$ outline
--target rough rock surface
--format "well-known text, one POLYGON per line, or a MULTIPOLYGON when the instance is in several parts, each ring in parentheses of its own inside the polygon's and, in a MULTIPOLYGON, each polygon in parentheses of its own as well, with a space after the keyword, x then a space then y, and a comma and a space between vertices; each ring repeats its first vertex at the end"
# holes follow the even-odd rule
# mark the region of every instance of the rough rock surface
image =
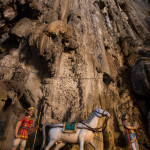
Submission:
POLYGON ((150 59, 148 58, 139 58, 141 59, 137 61, 132 70, 132 79, 134 91, 139 95, 143 95, 149 97, 150 95, 149 96, 150 90, 150 59))
MULTIPOLYGON (((124 130, 121 121, 121 115, 128 111, 131 121, 137 121, 139 128, 137 134, 137 139, 141 150, 146 150, 150 149, 148 130, 150 134, 150 111, 149 91, 150 81, 149 77, 150 63, 150 4, 144 0, 0 0, 0 87, 3 91, 0 96, 0 149, 5 150, 11 149, 12 140, 14 139, 15 126, 19 118, 24 114, 24 110, 31 106, 36 107, 34 122, 36 125, 41 106, 43 106, 40 122, 41 126, 46 120, 52 124, 63 122, 83 122, 95 108, 97 104, 102 105, 102 108, 110 112, 111 116, 106 129, 103 133, 96 134, 94 138, 99 150, 106 149, 113 150, 111 149, 123 150, 127 149, 124 130)), ((42 143, 42 133, 38 131, 35 149, 39 150, 42 143)), ((78 150, 80 146, 72 144, 68 144, 62 149, 67 150, 78 150)), ((31 148, 33 143, 34 134, 32 132, 27 143, 26 149, 31 148)), ((91 145, 86 145, 85 150, 92 150, 91 145)), ((104 120, 100 120, 98 126, 101 126, 104 120)))

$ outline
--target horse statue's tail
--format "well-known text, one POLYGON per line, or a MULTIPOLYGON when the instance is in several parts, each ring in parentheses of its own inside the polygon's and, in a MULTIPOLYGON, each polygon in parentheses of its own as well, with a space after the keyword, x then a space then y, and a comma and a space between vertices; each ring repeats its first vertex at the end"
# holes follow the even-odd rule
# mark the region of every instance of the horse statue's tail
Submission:
POLYGON ((45 122, 43 125, 42 129, 43 131, 43 141, 42 146, 40 150, 42 150, 44 147, 46 139, 45 136, 46 138, 45 134, 45 130, 46 126, 52 127, 53 125, 48 122, 45 122))

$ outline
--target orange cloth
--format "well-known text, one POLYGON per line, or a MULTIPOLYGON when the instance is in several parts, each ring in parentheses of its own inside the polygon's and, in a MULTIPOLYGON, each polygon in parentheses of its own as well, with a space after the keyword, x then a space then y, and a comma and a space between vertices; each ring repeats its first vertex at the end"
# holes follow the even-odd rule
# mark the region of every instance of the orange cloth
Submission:
POLYGON ((31 119, 27 119, 27 117, 23 116, 25 117, 23 117, 19 120, 22 122, 21 126, 19 130, 19 137, 20 139, 24 139, 27 140, 28 138, 28 132, 33 123, 33 120, 31 119))

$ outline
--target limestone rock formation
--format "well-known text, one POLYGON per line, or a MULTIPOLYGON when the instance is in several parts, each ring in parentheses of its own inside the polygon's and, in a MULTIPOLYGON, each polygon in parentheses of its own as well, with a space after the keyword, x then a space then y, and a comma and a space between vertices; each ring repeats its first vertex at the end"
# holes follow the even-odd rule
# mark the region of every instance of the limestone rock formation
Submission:
POLYGON ((22 19, 16 24, 12 30, 11 29, 12 34, 14 34, 19 37, 24 38, 28 37, 30 33, 31 33, 34 28, 34 25, 31 20, 27 18, 24 18, 22 19))
MULTIPOLYGON (((53 124, 64 122, 83 122, 91 112, 95 109, 98 103, 107 111, 111 114, 106 130, 100 133, 96 133, 94 138, 99 150, 105 149, 114 150, 123 150, 127 149, 127 144, 125 141, 125 133, 121 121, 121 115, 128 111, 131 121, 137 121, 139 128, 137 134, 137 139, 141 150, 145 150, 150 149, 150 140, 148 134, 150 122, 149 116, 150 112, 149 90, 150 82, 149 76, 150 66, 150 18, 150 5, 149 1, 141 0, 47 0, 0 0, 0 87, 1 91, 0 100, 0 149, 5 150, 11 149, 11 145, 14 137, 15 127, 18 120, 29 106, 35 106, 34 125, 37 123, 39 112, 42 111, 42 115, 40 121, 40 126, 47 121, 53 124)), ((39 150, 42 143, 42 135, 39 129, 34 149, 39 150)), ((79 149, 79 145, 75 144, 67 144, 62 150, 75 150, 79 149)), ((33 143, 34 133, 31 133, 27 142, 26 149, 31 148, 33 143)), ((89 144, 85 145, 85 150, 93 150, 89 144)), ((98 126, 102 125, 104 120, 100 119, 98 126)))
POLYGON ((0 97, 0 101, 1 99, 0 104, 0 111, 2 111, 3 106, 4 108, 5 102, 7 99, 7 89, 6 85, 2 82, 0 82, 0 92, 1 90, 0 97))
POLYGON ((149 75, 150 71, 150 59, 148 58, 140 58, 142 59, 138 60, 132 70, 132 79, 134 91, 139 95, 143 95, 149 97, 150 95, 149 96, 150 90, 150 73, 149 75))

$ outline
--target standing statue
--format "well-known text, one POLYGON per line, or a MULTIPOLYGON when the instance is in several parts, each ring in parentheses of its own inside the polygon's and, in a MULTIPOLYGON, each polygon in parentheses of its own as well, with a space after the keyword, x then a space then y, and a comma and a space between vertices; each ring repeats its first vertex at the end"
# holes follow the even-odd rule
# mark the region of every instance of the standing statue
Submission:
POLYGON ((79 143, 80 145, 80 150, 84 150, 84 143, 89 143, 95 150, 99 150, 98 149, 93 141, 94 133, 96 132, 102 132, 104 125, 106 128, 108 118, 110 117, 110 114, 106 111, 100 108, 98 108, 92 112, 85 122, 79 123, 71 123, 70 126, 73 127, 73 126, 77 128, 76 129, 73 133, 68 132, 67 134, 66 129, 68 128, 64 125, 66 125, 66 123, 62 124, 58 124, 54 125, 51 124, 46 122, 43 126, 43 144, 41 149, 43 149, 43 148, 45 144, 45 127, 48 126, 50 127, 49 133, 48 134, 50 139, 48 144, 45 149, 45 150, 49 150, 56 142, 58 143, 56 146, 55 150, 59 150, 61 148, 67 143, 79 143), (99 128, 97 127, 99 118, 103 118, 101 117, 106 117, 102 127, 99 128), (100 130, 101 128, 101 131, 100 130), (62 142, 59 142, 60 141, 62 142))
POLYGON ((138 128, 137 124, 132 125, 128 120, 129 120, 129 117, 127 113, 126 113, 122 115, 122 123, 126 131, 128 143, 130 148, 130 150, 139 150, 138 142, 137 141, 136 137, 135 130, 139 129, 138 128))
POLYGON ((15 138, 13 142, 12 149, 12 150, 16 150, 16 149, 19 145, 20 143, 20 150, 24 150, 26 145, 26 142, 28 138, 28 132, 30 131, 34 131, 38 128, 38 124, 35 128, 33 126, 32 128, 33 121, 31 117, 33 116, 34 112, 34 107, 29 107, 27 111, 27 116, 23 116, 19 121, 16 126, 15 134, 15 138))

